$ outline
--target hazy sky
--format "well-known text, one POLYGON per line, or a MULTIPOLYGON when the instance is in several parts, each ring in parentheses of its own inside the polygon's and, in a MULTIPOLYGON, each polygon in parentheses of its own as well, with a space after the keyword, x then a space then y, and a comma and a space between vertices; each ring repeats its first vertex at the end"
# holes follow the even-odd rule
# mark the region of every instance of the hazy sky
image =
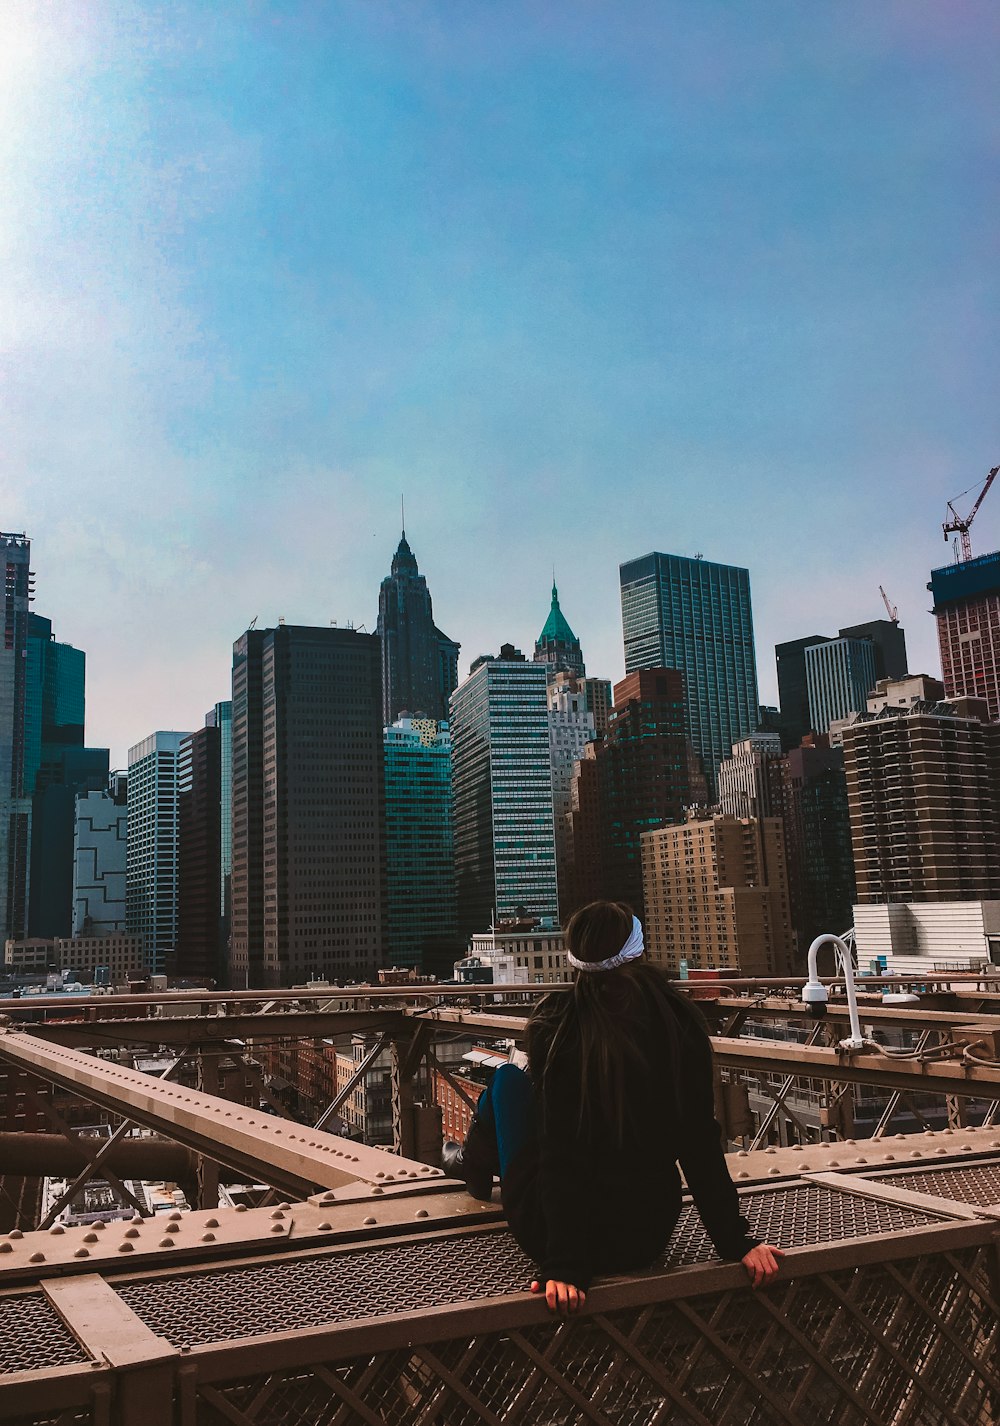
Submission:
MULTIPOLYGON (((228 688, 232 641, 250 621, 375 624, 378 587, 399 537, 399 494, 406 494, 408 536, 432 590, 438 624, 472 657, 508 639, 529 648, 546 617, 551 567, 592 672, 622 676, 617 564, 655 548, 750 566, 762 699, 774 698, 773 642, 881 615, 880 582, 899 606, 915 669, 939 672, 927 571, 950 557, 939 530, 947 502, 1000 460, 998 197, 1000 5, 953 0, 688 0, 251 3, 5 3, 0 10, 0 527, 32 536, 38 611, 88 654, 88 739, 124 763, 127 746, 157 728, 194 728, 228 688)), ((1000 492, 991 493, 972 532, 978 553, 1000 546, 1000 492)))

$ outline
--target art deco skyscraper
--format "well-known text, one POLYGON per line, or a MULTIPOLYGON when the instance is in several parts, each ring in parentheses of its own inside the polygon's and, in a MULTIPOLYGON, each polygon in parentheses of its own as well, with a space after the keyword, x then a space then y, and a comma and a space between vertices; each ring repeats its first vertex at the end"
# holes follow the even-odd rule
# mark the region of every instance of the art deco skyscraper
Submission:
POLYGON ((381 643, 382 721, 387 727, 403 713, 440 720, 448 719, 448 698, 458 681, 458 660, 460 645, 447 638, 434 624, 431 596, 424 576, 419 573, 416 559, 406 539, 404 530, 392 562, 390 574, 381 582, 377 630, 381 643))
POLYGON ((677 669, 683 675, 686 727, 696 752, 701 756, 712 791, 719 762, 730 755, 732 747, 755 730, 760 719, 749 576, 747 569, 662 553, 653 553, 620 566, 620 577, 626 673, 649 668, 677 669))
POLYGON ((557 588, 553 580, 550 611, 535 646, 534 661, 546 664, 551 674, 567 673, 583 680, 586 672, 580 642, 573 632, 560 607, 557 588))

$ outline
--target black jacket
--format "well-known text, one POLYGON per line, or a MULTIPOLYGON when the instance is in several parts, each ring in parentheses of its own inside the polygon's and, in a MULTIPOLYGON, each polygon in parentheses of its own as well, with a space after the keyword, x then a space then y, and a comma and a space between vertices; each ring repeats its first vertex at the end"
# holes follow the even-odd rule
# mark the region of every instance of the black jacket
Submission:
POLYGON ((656 1005, 646 1000, 622 1031, 637 1040, 650 1071, 644 1074, 631 1067, 625 1088, 631 1111, 621 1133, 591 1108, 586 1125, 580 1125, 580 1044, 571 1040, 542 1074, 549 1043, 540 1034, 529 1040, 529 1072, 535 1087, 539 1134, 514 1160, 501 1186, 507 1220, 522 1249, 540 1266, 540 1278, 567 1281, 586 1291, 594 1277, 649 1267, 665 1249, 682 1207, 679 1162, 707 1232, 722 1257, 739 1261, 759 1240, 749 1236, 723 1152, 720 1127, 714 1116, 711 1048, 707 1034, 682 1013, 675 1016, 681 1054, 671 1054, 669 1032, 656 1005), (681 1083, 675 1084, 678 1063, 681 1083))

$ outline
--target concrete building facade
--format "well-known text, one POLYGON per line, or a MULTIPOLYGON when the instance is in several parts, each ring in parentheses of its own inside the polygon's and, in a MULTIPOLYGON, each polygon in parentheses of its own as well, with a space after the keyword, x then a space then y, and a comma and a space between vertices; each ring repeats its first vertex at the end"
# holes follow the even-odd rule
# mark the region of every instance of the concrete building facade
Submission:
POLYGON ((683 967, 727 969, 730 974, 768 976, 785 974, 792 968, 794 941, 781 818, 740 819, 719 815, 647 832, 641 837, 646 908, 645 929, 649 956, 676 977, 683 967))
POLYGON ((986 703, 962 699, 940 702, 917 701, 901 706, 893 700, 891 683, 878 699, 880 711, 867 711, 843 728, 842 737, 858 899, 859 903, 979 900, 1000 897, 1000 725, 988 722, 986 703))
POLYGON ((877 680, 874 643, 869 639, 841 637, 810 645, 804 651, 811 729, 826 735, 833 720, 842 719, 865 708, 868 695, 874 688, 877 680))
POLYGON ((933 570, 928 588, 932 592, 946 698, 969 697, 984 700, 992 721, 1000 720, 1000 552, 994 552, 974 559, 933 570))
POLYGON ((720 764, 718 775, 718 803, 722 812, 732 817, 769 817, 781 814, 781 737, 775 732, 757 732, 733 747, 731 756, 720 764))
POLYGON ((550 756, 558 890, 560 911, 563 915, 574 901, 574 872, 572 789, 575 768, 588 744, 593 743, 596 737, 593 713, 588 710, 585 691, 578 686, 574 689, 569 678, 559 674, 548 686, 550 756))

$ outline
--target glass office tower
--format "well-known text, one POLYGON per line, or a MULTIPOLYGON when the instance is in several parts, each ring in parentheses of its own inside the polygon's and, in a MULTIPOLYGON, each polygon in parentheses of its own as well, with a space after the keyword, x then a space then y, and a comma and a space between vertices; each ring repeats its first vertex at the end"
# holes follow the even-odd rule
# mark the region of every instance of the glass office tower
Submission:
POLYGON ((686 727, 695 750, 702 759, 713 795, 718 764, 731 754, 732 746, 749 736, 758 726, 759 707, 749 574, 748 569, 656 552, 620 565, 620 578, 626 674, 649 668, 673 668, 683 673, 686 727))
POLYGON ((470 675, 451 695, 451 718, 455 853, 459 932, 464 938, 523 912, 537 918, 557 918, 558 910, 546 664, 529 662, 509 645, 503 646, 499 658, 478 659, 470 675))

